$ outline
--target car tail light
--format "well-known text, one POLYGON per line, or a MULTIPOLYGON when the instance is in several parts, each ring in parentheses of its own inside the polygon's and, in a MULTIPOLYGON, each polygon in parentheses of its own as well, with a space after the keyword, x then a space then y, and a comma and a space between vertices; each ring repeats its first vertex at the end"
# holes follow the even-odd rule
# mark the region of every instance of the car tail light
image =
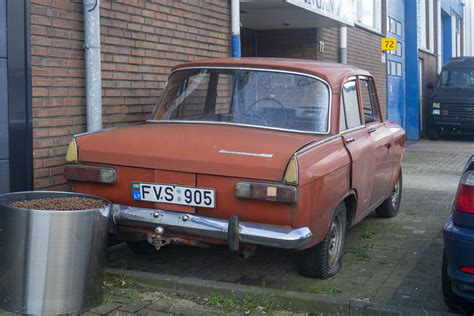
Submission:
POLYGON ((77 145, 75 138, 73 138, 70 142, 68 148, 66 156, 66 162, 69 163, 76 163, 78 162, 77 145))
POLYGON ((470 274, 474 274, 474 267, 461 267, 460 271, 464 273, 470 274))
POLYGON ((68 180, 74 181, 95 182, 108 184, 112 184, 116 182, 117 178, 115 169, 111 168, 105 168, 93 166, 81 165, 66 165, 64 169, 64 177, 68 180))
POLYGON ((297 200, 297 191, 296 187, 278 184, 263 183, 253 182, 246 182, 242 181, 237 183, 236 188, 236 196, 240 198, 263 200, 269 201, 289 203, 295 203, 297 200))
POLYGON ((457 211, 469 213, 474 213, 474 170, 469 170, 464 173, 461 179, 458 189, 455 202, 455 208, 457 211))
POLYGON ((283 183, 291 185, 298 185, 298 180, 299 182, 298 176, 299 170, 298 166, 298 162, 296 156, 293 156, 290 160, 285 171, 284 177, 283 179, 283 183))

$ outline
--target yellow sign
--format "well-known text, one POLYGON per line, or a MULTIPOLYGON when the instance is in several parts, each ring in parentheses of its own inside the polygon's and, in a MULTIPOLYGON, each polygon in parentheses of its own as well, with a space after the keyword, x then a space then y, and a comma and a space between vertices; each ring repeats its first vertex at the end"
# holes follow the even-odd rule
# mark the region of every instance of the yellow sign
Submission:
POLYGON ((382 38, 381 41, 381 50, 384 51, 393 51, 397 49, 397 42, 396 38, 382 38))

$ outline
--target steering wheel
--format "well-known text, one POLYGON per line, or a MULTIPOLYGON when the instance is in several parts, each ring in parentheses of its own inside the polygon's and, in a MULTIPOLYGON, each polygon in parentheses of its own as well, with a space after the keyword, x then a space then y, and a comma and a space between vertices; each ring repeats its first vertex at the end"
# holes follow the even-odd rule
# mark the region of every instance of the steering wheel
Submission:
MULTIPOLYGON (((258 119, 263 122, 266 126, 271 126, 275 124, 275 122, 272 123, 274 124, 269 124, 269 122, 265 116, 260 114, 263 114, 261 110, 256 109, 256 105, 261 102, 264 101, 270 101, 278 105, 278 107, 282 108, 283 109, 285 108, 283 104, 279 101, 278 100, 271 97, 266 97, 257 100, 250 104, 247 108, 248 112, 252 115, 257 116, 258 114, 258 119)), ((286 116, 283 121, 282 119, 281 121, 281 116, 280 115, 277 125, 285 125, 288 119, 286 116)), ((254 119, 254 117, 251 118, 254 119)))
POLYGON ((258 99, 252 103, 248 106, 248 110, 252 112, 255 112, 255 110, 253 109, 256 105, 257 104, 263 101, 271 101, 277 104, 279 107, 284 108, 283 104, 281 102, 274 98, 270 97, 263 97, 265 98, 258 99))

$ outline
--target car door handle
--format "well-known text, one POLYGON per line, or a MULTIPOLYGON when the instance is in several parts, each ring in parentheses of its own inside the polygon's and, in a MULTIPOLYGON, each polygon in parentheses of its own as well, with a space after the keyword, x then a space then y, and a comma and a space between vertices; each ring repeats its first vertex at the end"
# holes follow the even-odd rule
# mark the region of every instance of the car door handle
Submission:
POLYGON ((369 128, 368 131, 368 133, 372 133, 376 131, 376 128, 369 128))
POLYGON ((353 137, 349 137, 345 139, 346 143, 350 143, 355 141, 357 139, 353 137))

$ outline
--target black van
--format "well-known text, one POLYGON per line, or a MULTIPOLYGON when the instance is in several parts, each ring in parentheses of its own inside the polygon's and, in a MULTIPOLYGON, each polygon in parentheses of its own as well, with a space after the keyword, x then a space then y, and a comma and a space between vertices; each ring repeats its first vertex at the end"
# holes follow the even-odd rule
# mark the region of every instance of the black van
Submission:
POLYGON ((427 89, 434 89, 427 110, 427 136, 433 140, 439 139, 444 133, 474 133, 474 57, 460 57, 450 59, 443 67, 436 86, 432 83, 427 85, 427 89))

